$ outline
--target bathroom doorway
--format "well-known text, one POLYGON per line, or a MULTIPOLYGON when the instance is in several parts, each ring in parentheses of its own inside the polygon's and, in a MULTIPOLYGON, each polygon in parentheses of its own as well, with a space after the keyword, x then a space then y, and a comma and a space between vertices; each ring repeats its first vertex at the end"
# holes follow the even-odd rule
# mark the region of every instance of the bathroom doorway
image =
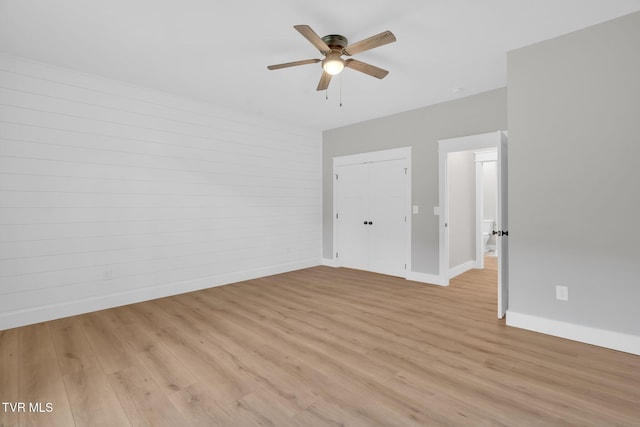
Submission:
MULTIPOLYGON (((439 157, 439 206, 433 211, 439 214, 439 283, 448 287, 450 277, 459 271, 450 268, 450 216, 449 203, 450 199, 449 188, 449 174, 448 167, 450 154, 468 151, 487 151, 494 148, 497 152, 496 171, 498 186, 497 197, 496 223, 495 228, 498 276, 497 291, 497 316, 502 320, 508 308, 508 249, 507 170, 507 138, 506 131, 499 131, 491 133, 467 136, 438 141, 439 157)), ((476 255, 475 259, 481 258, 476 255)))
POLYGON ((497 157, 497 148, 493 148, 486 150, 474 151, 475 173, 475 269, 484 269, 485 256, 497 256, 496 233, 498 202, 497 157))

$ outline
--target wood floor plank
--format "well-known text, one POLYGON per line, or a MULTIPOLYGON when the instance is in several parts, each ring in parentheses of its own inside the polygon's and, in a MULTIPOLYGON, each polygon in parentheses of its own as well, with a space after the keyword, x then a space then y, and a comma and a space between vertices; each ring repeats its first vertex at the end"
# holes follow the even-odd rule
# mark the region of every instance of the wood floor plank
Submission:
POLYGON ((316 384, 323 402, 335 405, 349 407, 356 411, 361 418, 368 419, 371 424, 379 422, 385 425, 446 425, 446 421, 439 418, 437 414, 430 415, 420 407, 420 402, 412 396, 404 395, 390 388, 383 383, 362 375, 357 372, 345 373, 339 365, 334 366, 326 365, 320 368, 303 360, 295 359, 275 348, 270 346, 264 346, 259 352, 266 358, 281 366, 286 366, 288 371, 297 373, 302 383, 316 384))
POLYGON ((51 338, 49 323, 42 323, 18 329, 19 337, 19 376, 20 388, 18 401, 28 404, 33 403, 45 407, 44 412, 38 411, 26 411, 19 414, 20 426, 71 426, 75 425, 62 375, 51 338), (47 403, 51 405, 52 412, 46 412, 47 403))
POLYGON ((363 356, 370 348, 356 342, 343 335, 341 330, 336 333, 328 332, 326 326, 316 326, 309 322, 304 313, 280 312, 273 316, 269 316, 269 310, 253 302, 245 303, 250 298, 244 298, 240 306, 244 308, 254 316, 260 316, 261 320, 271 320, 263 323, 268 326, 273 324, 274 330, 288 330, 288 337, 282 338, 294 340, 298 343, 304 343, 306 349, 320 355, 320 363, 336 354, 340 355, 339 362, 348 371, 360 371, 365 375, 384 381, 394 375, 395 370, 386 366, 373 363, 363 356))
POLYGON ((510 425, 500 421, 500 417, 498 417, 490 411, 490 407, 481 407, 471 404, 467 400, 457 396, 453 397, 443 392, 445 391, 436 392, 430 382, 430 387, 412 383, 406 374, 400 374, 385 384, 392 390, 396 391, 401 394, 411 396, 417 396, 420 400, 417 404, 424 408, 424 410, 430 413, 438 413, 441 420, 446 420, 445 424, 454 425, 460 427, 468 426, 472 427, 485 425, 495 427, 502 426, 506 427, 510 425))
MULTIPOLYGON (((228 334, 212 328, 201 332, 206 336, 210 345, 221 351, 228 353, 228 357, 234 362, 236 369, 245 373, 247 377, 252 379, 251 393, 259 392, 270 395, 272 399, 287 409, 290 415, 294 415, 315 401, 320 397, 315 393, 309 393, 306 389, 300 388, 297 380, 286 371, 275 365, 269 365, 256 350, 262 342, 238 339, 237 334, 228 334)), ((183 321, 188 325, 206 323, 212 318, 196 309, 188 311, 180 310, 180 305, 177 305, 183 321)), ((170 311, 175 309, 176 303, 164 307, 170 311)))
POLYGON ((218 398, 215 389, 215 385, 197 383, 173 394, 170 398, 179 409, 188 425, 205 427, 216 426, 230 427, 243 426, 249 427, 258 426, 277 426, 282 425, 287 426, 292 425, 287 417, 279 413, 272 419, 266 417, 275 415, 271 411, 263 410, 262 414, 258 409, 249 406, 248 402, 241 400, 231 401, 218 398))
MULTIPOLYGON (((372 347, 358 343, 350 337, 342 335, 343 330, 336 333, 328 331, 326 325, 315 325, 309 322, 309 317, 306 312, 279 310, 273 314, 269 314, 269 309, 257 303, 255 298, 250 298, 245 295, 241 298, 239 294, 235 294, 236 304, 246 316, 252 318, 256 325, 260 323, 262 328, 269 328, 279 339, 287 341, 304 353, 308 351, 310 356, 314 354, 321 354, 319 363, 326 359, 327 355, 340 354, 342 363, 350 363, 352 369, 361 370, 367 374, 384 379, 389 378, 394 372, 383 366, 369 366, 370 362, 361 356, 372 347), (283 335, 281 331, 287 332, 283 335)), ((234 289, 229 289, 227 293, 234 293, 234 289)))
POLYGON ((259 425, 269 425, 287 427, 296 427, 297 423, 292 419, 297 413, 291 413, 287 407, 282 405, 281 399, 274 399, 272 394, 267 390, 258 390, 245 396, 239 400, 236 406, 238 410, 246 413, 246 416, 252 418, 259 425))
POLYGON ((81 319, 77 317, 58 320, 51 323, 51 333, 58 361, 76 426, 130 426, 129 422, 108 382, 105 374, 100 365, 92 348, 87 340, 82 328, 81 319))
POLYGON ((169 398, 174 405, 181 413, 187 425, 201 427, 209 427, 224 426, 234 419, 232 408, 229 402, 235 402, 235 399, 229 400, 218 394, 215 390, 215 385, 211 386, 205 383, 195 383, 170 395, 169 398))
MULTIPOLYGON (((250 391, 250 380, 246 376, 234 375, 233 370, 222 364, 221 360, 226 361, 224 356, 208 347, 204 340, 193 330, 198 328, 178 328, 173 319, 155 305, 146 304, 141 307, 131 307, 131 314, 138 319, 137 323, 131 324, 126 328, 130 331, 136 331, 138 337, 144 337, 147 331, 151 332, 156 338, 160 337, 159 342, 174 355, 181 365, 196 375, 199 381, 204 381, 216 385, 215 390, 222 399, 239 399, 250 391)), ((166 384, 166 378, 162 378, 159 383, 166 384)), ((169 386, 172 392, 176 391, 174 387, 169 386)), ((186 375, 190 375, 187 371, 186 375)))
POLYGON ((170 346, 166 344, 161 340, 157 340, 153 335, 149 333, 148 329, 136 323, 119 327, 116 332, 121 338, 129 352, 129 359, 135 360, 135 363, 144 367, 166 393, 170 393, 178 390, 196 382, 198 377, 177 355, 170 351, 170 346))
POLYGON ((127 368, 135 364, 128 349, 122 341, 118 332, 118 328, 121 324, 116 319, 114 314, 117 310, 106 310, 82 316, 82 327, 88 340, 96 355, 105 373, 110 374, 127 368))
POLYGON ((337 403, 322 400, 311 405, 304 411, 296 415, 293 419, 298 426, 313 427, 338 426, 363 427, 381 427, 386 426, 381 421, 369 417, 360 410, 356 410, 352 407, 346 408, 337 403))
MULTIPOLYGON (((1 387, 0 398, 1 402, 11 403, 19 401, 19 379, 18 375, 19 369, 19 342, 17 329, 0 331, 0 383, 1 387)), ((19 413, 15 412, 10 409, 5 409, 5 404, 0 409, 0 427, 17 426, 19 422, 19 413)))
POLYGON ((124 411, 132 425, 153 427, 160 426, 172 427, 184 425, 185 421, 178 409, 171 403, 150 375, 140 367, 131 367, 108 375, 110 383, 116 393, 124 411))
POLYGON ((316 267, 31 326, 0 332, 0 377, 3 395, 19 401, 55 401, 53 414, 1 414, 0 425, 88 425, 88 421, 111 421, 113 425, 282 426, 637 426, 640 419, 640 357, 506 326, 504 321, 496 319, 497 259, 487 256, 484 270, 472 270, 451 280, 450 287, 432 286, 377 274, 341 268, 316 267))

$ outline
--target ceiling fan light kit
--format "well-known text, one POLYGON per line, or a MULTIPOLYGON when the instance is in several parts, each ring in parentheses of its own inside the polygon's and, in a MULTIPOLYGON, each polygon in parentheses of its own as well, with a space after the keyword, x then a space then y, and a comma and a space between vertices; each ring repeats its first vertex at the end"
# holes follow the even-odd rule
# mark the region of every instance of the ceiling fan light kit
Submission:
POLYGON ((341 54, 336 51, 332 51, 327 54, 325 59, 322 62, 322 66, 324 71, 331 75, 336 75, 343 71, 345 65, 345 61, 341 58, 341 54))
POLYGON ((368 75, 381 79, 387 75, 389 71, 351 58, 344 60, 343 55, 349 56, 387 44, 395 42, 396 38, 389 30, 350 45, 346 37, 339 35, 328 35, 321 38, 307 25, 297 25, 293 27, 319 50, 325 59, 311 59, 267 66, 268 70, 273 70, 314 63, 321 62, 323 70, 317 90, 322 91, 328 88, 332 76, 341 73, 345 67, 350 68, 368 75))

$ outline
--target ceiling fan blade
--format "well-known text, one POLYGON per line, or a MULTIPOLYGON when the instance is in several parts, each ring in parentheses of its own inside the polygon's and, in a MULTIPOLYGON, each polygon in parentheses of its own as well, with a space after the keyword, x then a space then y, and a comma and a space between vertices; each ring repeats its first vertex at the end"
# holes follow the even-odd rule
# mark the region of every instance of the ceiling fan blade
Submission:
POLYGON ((347 67, 380 79, 384 78, 389 72, 381 68, 350 58, 350 59, 345 60, 345 66, 347 67))
POLYGON ((321 53, 325 54, 331 50, 327 44, 318 36, 310 26, 306 25, 295 25, 294 28, 315 46, 321 53))
POLYGON ((358 53, 378 47, 387 44, 397 41, 395 35, 390 31, 386 31, 373 36, 350 45, 343 49, 343 53, 350 56, 354 55, 358 53))
POLYGON ((296 66, 309 64, 321 62, 321 60, 319 59, 309 59, 307 60, 303 60, 285 63, 267 66, 268 70, 274 70, 279 69, 296 66))
POLYGON ((324 71, 317 87, 317 91, 319 91, 326 90, 328 87, 332 77, 332 75, 324 71))

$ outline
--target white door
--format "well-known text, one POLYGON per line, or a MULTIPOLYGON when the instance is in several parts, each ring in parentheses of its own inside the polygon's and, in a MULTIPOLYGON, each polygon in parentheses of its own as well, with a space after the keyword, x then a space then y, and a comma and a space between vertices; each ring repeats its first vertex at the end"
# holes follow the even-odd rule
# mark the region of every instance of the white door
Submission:
POLYGON ((398 159, 340 166, 336 169, 338 176, 336 183, 337 203, 336 233, 337 265, 391 275, 404 277, 406 273, 407 200, 407 159, 398 159))
POLYGON ((497 170, 498 184, 498 200, 497 231, 496 240, 498 259, 498 318, 503 318, 508 308, 508 229, 508 178, 507 174, 508 166, 507 136, 503 132, 499 132, 500 138, 498 149, 498 166, 497 170))
POLYGON ((405 252, 406 214, 406 182, 408 178, 405 159, 401 160, 384 161, 369 164, 370 170, 370 198, 369 205, 371 226, 370 224, 370 232, 369 270, 375 272, 397 276, 406 276, 405 266, 406 258, 405 252))
POLYGON ((336 223, 338 228, 337 233, 338 262, 341 266, 358 269, 367 270, 369 266, 369 255, 367 249, 369 245, 369 210, 368 206, 369 194, 369 164, 357 164, 353 165, 338 167, 337 199, 338 205, 337 213, 339 217, 336 223))

